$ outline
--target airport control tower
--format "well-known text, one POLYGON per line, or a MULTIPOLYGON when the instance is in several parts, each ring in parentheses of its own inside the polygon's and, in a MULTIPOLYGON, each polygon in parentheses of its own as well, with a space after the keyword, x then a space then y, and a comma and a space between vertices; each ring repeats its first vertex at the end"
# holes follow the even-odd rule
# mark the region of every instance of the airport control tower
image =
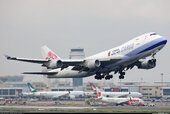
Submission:
MULTIPOLYGON (((82 48, 73 48, 75 49, 71 49, 69 57, 71 59, 83 59, 85 56, 84 49, 82 48)), ((83 78, 73 78, 73 84, 74 90, 83 90, 83 78)))

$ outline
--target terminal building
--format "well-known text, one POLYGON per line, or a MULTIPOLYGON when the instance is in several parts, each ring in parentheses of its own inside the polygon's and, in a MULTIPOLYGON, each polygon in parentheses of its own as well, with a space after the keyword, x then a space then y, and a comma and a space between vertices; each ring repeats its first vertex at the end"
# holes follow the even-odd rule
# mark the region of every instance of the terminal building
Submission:
POLYGON ((22 94, 22 88, 19 88, 9 87, 7 88, 0 88, 0 97, 7 98, 13 98, 20 97, 22 94))
POLYGON ((21 76, 0 76, 0 97, 7 98, 14 98, 19 97, 21 96, 23 91, 27 91, 28 90, 27 86, 23 81, 23 77, 21 76))
MULTIPOLYGON (((163 97, 166 98, 170 98, 170 82, 163 82, 165 83, 159 82, 150 83, 144 82, 122 82, 117 84, 100 82, 101 83, 96 82, 93 84, 100 89, 106 92, 137 92, 142 93, 144 99, 145 98, 158 98, 158 99, 163 97)), ((30 92, 26 83, 27 82, 23 82, 23 77, 21 76, 0 76, 0 97, 9 98, 17 98, 21 96, 22 94, 22 92, 30 92)), ((78 88, 78 89, 82 88, 82 90, 87 91, 93 91, 90 85, 90 82, 83 83, 83 80, 81 84, 80 83, 76 84, 74 82, 74 86, 69 85, 72 83, 68 82, 66 83, 61 82, 59 83, 59 87, 55 88, 51 88, 51 91, 73 91, 78 88)), ((43 82, 34 82, 32 83, 31 83, 37 90, 42 91, 46 90, 47 85, 43 82)))
POLYGON ((166 98, 170 98, 170 87, 163 87, 162 90, 162 97, 166 98))

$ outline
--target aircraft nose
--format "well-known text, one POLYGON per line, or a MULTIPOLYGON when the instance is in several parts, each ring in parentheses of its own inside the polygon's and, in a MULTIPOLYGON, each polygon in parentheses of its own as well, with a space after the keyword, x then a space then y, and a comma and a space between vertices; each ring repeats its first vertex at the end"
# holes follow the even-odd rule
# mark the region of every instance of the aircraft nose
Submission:
POLYGON ((161 38, 163 44, 166 44, 167 43, 167 39, 164 37, 161 38))

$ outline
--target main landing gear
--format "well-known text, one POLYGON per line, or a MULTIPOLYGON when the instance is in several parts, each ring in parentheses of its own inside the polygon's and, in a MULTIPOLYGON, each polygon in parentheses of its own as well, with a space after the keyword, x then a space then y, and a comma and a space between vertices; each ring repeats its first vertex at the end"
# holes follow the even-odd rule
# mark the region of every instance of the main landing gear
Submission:
POLYGON ((121 72, 123 71, 119 72, 120 74, 119 79, 124 79, 125 72, 121 72))
MULTIPOLYGON (((95 79, 100 80, 104 78, 106 79, 104 80, 109 80, 113 78, 113 75, 109 75, 109 73, 104 74, 98 73, 96 73, 95 78, 95 79)), ((121 69, 121 71, 119 71, 120 77, 119 75, 119 79, 124 79, 125 71, 124 73, 121 69)))
POLYGON ((113 75, 109 75, 109 73, 108 73, 105 75, 100 73, 96 73, 95 79, 100 80, 104 78, 107 80, 111 80, 109 79, 113 78, 113 75))
POLYGON ((95 79, 100 80, 105 77, 104 76, 104 75, 99 74, 101 73, 96 73, 95 79))
POLYGON ((109 74, 105 76, 106 81, 107 80, 111 80, 109 79, 113 78, 113 75, 109 75, 109 74))

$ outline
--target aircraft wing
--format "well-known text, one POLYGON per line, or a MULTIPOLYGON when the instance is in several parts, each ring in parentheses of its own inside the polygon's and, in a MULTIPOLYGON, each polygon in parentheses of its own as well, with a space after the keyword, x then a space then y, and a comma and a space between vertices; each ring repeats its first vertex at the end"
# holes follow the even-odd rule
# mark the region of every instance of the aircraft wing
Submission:
MULTIPOLYGON (((43 64, 48 62, 51 60, 41 59, 37 59, 23 58, 13 57, 6 55, 5 54, 6 59, 10 60, 14 60, 26 62, 36 63, 43 64)), ((82 59, 78 60, 80 59, 73 60, 69 59, 70 60, 62 60, 62 62, 64 65, 73 66, 80 64, 84 62, 84 60, 82 59)))
MULTIPOLYGON (((62 69, 63 69, 69 66, 75 66, 71 69, 73 70, 84 71, 88 71, 89 69, 85 64, 90 62, 96 60, 100 61, 102 67, 105 67, 107 65, 112 64, 122 59, 121 56, 116 56, 112 57, 103 58, 93 59, 77 59, 61 60, 62 64, 63 64, 62 69)), ((23 58, 13 57, 6 55, 5 54, 6 59, 11 60, 21 61, 26 62, 35 63, 42 64, 46 66, 46 65, 50 65, 52 60, 41 59, 37 59, 23 58)), ((43 73, 31 73, 34 74, 43 74, 43 73)), ((45 73, 44 74, 48 74, 49 73, 45 73)), ((53 61, 52 63, 54 63, 53 61)), ((56 67, 55 65, 54 67, 56 67)), ((51 68, 53 68, 52 66, 51 68)))
POLYGON ((80 65, 84 63, 83 62, 86 60, 80 59, 74 59, 76 60, 72 59, 68 59, 70 60, 62 60, 63 65, 72 66, 80 65))
MULTIPOLYGON (((89 62, 95 59, 85 59, 83 60, 78 60, 80 61, 76 63, 78 64, 74 64, 74 61, 72 64, 70 60, 70 62, 74 67, 73 66, 72 70, 83 71, 87 71, 90 69, 84 65, 84 63, 89 62)), ((112 64, 121 60, 122 59, 121 56, 117 56, 115 57, 101 58, 95 60, 99 60, 101 64, 102 67, 104 67, 110 64, 112 64)), ((66 65, 67 63, 68 62, 65 63, 66 65)), ((64 62, 62 63, 64 64, 64 62)))
POLYGON ((41 59, 35 59, 23 58, 13 57, 6 55, 5 54, 6 59, 11 60, 15 60, 19 61, 28 62, 34 63, 43 64, 47 62, 49 62, 49 60, 41 59))
POLYGON ((116 57, 102 58, 98 60, 100 61, 102 66, 109 65, 107 64, 112 64, 121 60, 122 60, 122 57, 120 56, 116 56, 116 57))
MULTIPOLYGON (((71 66, 82 65, 86 62, 93 60, 94 60, 96 59, 92 59, 86 58, 88 59, 84 58, 86 59, 74 59, 62 60, 62 63, 65 65, 71 66)), ((120 55, 116 55, 118 56, 103 58, 99 58, 95 60, 99 60, 102 64, 105 63, 109 63, 107 62, 111 63, 109 62, 113 63, 118 61, 122 59, 122 56, 120 55)))

